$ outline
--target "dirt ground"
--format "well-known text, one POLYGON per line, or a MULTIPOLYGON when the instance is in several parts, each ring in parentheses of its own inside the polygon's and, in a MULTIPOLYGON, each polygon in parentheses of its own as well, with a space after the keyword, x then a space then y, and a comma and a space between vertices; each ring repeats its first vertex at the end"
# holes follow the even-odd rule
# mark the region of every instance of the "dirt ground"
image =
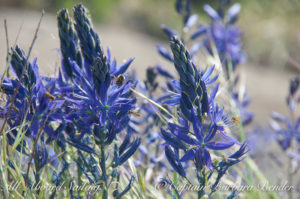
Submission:
MULTIPOLYGON (((243 67, 243 73, 246 78, 246 82, 252 101, 250 108, 256 113, 255 121, 258 123, 266 123, 269 119, 270 113, 274 110, 279 112, 286 113, 285 99, 287 92, 289 78, 293 73, 277 69, 281 67, 258 67, 249 63, 243 67)), ((145 76, 145 68, 158 63, 163 63, 169 70, 173 70, 172 64, 165 64, 164 60, 156 53, 156 46, 160 41, 142 33, 131 31, 125 27, 107 26, 99 24, 95 24, 96 31, 100 36, 103 48, 109 46, 113 55, 119 63, 126 59, 133 56, 136 58, 132 65, 141 79, 145 76)), ((28 51, 30 45, 40 16, 39 12, 24 10, 20 10, 0 8, 0 64, 0 73, 5 69, 6 45, 5 32, 2 20, 7 19, 10 46, 14 44, 20 27, 22 26, 20 34, 17 43, 20 47, 28 51)), ((50 75, 54 74, 60 64, 59 55, 56 49, 59 48, 59 41, 56 20, 56 16, 50 13, 46 13, 42 22, 35 45, 32 51, 31 57, 38 57, 38 64, 42 74, 46 74, 50 75)))

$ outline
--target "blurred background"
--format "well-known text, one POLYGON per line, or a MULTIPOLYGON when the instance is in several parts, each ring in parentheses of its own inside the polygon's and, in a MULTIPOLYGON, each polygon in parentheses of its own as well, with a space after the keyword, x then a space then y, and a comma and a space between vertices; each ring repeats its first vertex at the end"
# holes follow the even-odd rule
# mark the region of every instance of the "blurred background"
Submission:
MULTIPOLYGON (((60 63, 60 56, 55 48, 59 48, 58 33, 55 13, 62 8, 67 8, 72 14, 72 7, 76 4, 82 2, 90 11, 96 29, 101 38, 103 47, 110 47, 114 56, 120 62, 132 56, 136 57, 133 67, 142 79, 145 75, 145 68, 158 63, 166 64, 163 59, 156 53, 156 45, 160 43, 167 44, 168 40, 159 28, 162 23, 179 30, 183 27, 180 18, 175 11, 174 4, 175 0, 85 0, 81 1, 73 0, 0 0, 0 43, 1 47, 0 52, 1 73, 4 69, 6 54, 6 40, 3 22, 6 18, 10 45, 19 44, 21 48, 28 50, 41 14, 41 9, 45 9, 46 13, 41 25, 37 40, 32 53, 32 57, 38 57, 38 63, 43 74, 55 74, 60 63)), ((300 61, 299 51, 300 47, 300 36, 298 32, 300 25, 300 0, 276 0, 268 1, 252 0, 250 1, 232 1, 241 3, 242 7, 238 24, 243 32, 244 48, 247 54, 248 61, 243 68, 243 76, 249 90, 249 94, 252 99, 250 109, 256 113, 255 122, 259 124, 268 122, 271 111, 276 111, 286 113, 285 100, 287 93, 289 77, 299 71, 300 61)), ((202 6, 207 3, 213 6, 217 6, 218 0, 193 0, 193 12, 199 13, 199 22, 208 22, 208 18, 203 12, 202 6)), ((167 64, 168 69, 173 70, 173 65, 167 64)))
MULTIPOLYGON (((86 0, 80 1, 72 0, 0 0, 0 69, 1 74, 5 68, 6 52, 6 39, 3 21, 7 19, 9 46, 16 44, 28 52, 43 7, 46 12, 39 31, 37 40, 32 51, 31 58, 38 57, 38 64, 42 74, 55 75, 60 64, 60 55, 56 49, 59 48, 59 42, 56 18, 56 12, 62 8, 67 8, 72 14, 72 7, 81 2, 89 9, 97 32, 100 36, 103 48, 109 47, 119 63, 131 57, 136 57, 133 66, 141 80, 145 78, 145 69, 158 63, 162 64, 169 70, 173 70, 173 66, 163 60, 156 51, 156 45, 160 43, 168 45, 168 40, 159 28, 162 23, 178 30, 182 29, 181 19, 175 11, 174 4, 175 0, 86 0)), ((287 115, 286 100, 288 90, 289 78, 300 71, 300 36, 299 32, 300 22, 300 0, 274 0, 270 1, 252 0, 250 1, 233 1, 241 3, 242 7, 238 24, 243 32, 244 49, 247 54, 248 61, 242 68, 243 80, 246 84, 252 101, 249 109, 255 113, 255 119, 254 124, 266 127, 272 111, 276 111, 287 115)), ((194 0, 192 9, 199 14, 199 21, 205 23, 209 20, 202 10, 203 4, 217 5, 218 0, 194 0)), ((261 137, 260 143, 256 143, 256 148, 264 151, 267 138, 261 137)), ((260 165, 267 171, 269 159, 261 159, 260 165)))
MULTIPOLYGON (((300 48, 300 36, 297 29, 300 24, 299 17, 300 1, 296 0, 283 0, 262 1, 258 0, 246 1, 238 1, 236 0, 232 2, 238 2, 242 4, 242 11, 240 16, 239 25, 245 33, 245 47, 250 62, 266 66, 271 66, 280 68, 289 66, 289 57, 294 59, 300 63, 300 58, 297 59, 297 54, 300 48)), ((161 39, 162 35, 160 29, 160 24, 164 23, 176 28, 180 28, 179 18, 174 9, 174 0, 82 0, 84 1, 73 0, 0 0, 0 4, 1 8, 11 8, 35 11, 40 11, 43 7, 49 13, 55 14, 58 9, 63 8, 71 9, 75 4, 82 2, 87 7, 88 7, 95 22, 112 25, 122 25, 127 28, 136 31, 142 32, 148 35, 161 39)), ((211 5, 217 5, 218 0, 193 0, 193 11, 199 13, 201 21, 207 21, 207 18, 202 11, 202 6, 207 3, 211 5)))
MULTIPOLYGON (((78 3, 82 2, 89 10, 102 41, 105 45, 112 48, 113 55, 121 61, 132 56, 136 56, 135 67, 138 72, 143 72, 145 67, 155 64, 161 60, 155 50, 155 46, 160 42, 166 43, 167 39, 160 29, 160 24, 166 24, 176 29, 181 29, 180 18, 175 11, 174 0, 88 0, 80 1, 74 0, 0 0, 0 14, 1 24, 6 17, 8 25, 10 45, 14 42, 21 28, 17 43, 24 49, 29 48, 40 14, 41 9, 45 8, 46 14, 32 55, 39 57, 39 64, 43 72, 52 73, 59 62, 59 56, 55 49, 59 47, 55 13, 62 8, 68 8, 70 13, 73 6, 78 3)), ((296 72, 295 66, 300 66, 300 59, 298 55, 300 47, 300 34, 297 33, 300 26, 300 0, 276 0, 268 1, 252 0, 250 1, 234 1, 243 4, 238 23, 244 33, 244 48, 247 54, 248 60, 245 79, 249 88, 249 92, 253 100, 251 107, 254 111, 258 112, 256 120, 266 122, 271 110, 285 111, 284 104, 289 75, 296 72), (260 100, 256 99, 255 95, 259 95, 260 100)), ((207 22, 208 18, 202 11, 203 4, 217 5, 218 0, 193 0, 193 12, 197 12, 200 17, 199 21, 207 22)), ((0 24, 0 46, 6 45, 4 26, 0 24)), ((5 63, 6 49, 1 47, 1 69, 5 63)))

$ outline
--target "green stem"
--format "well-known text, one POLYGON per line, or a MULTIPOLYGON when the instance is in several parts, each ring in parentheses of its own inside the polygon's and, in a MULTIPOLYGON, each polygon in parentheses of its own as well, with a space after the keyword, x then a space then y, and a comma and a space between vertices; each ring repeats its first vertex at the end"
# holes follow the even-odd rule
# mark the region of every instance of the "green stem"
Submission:
MULTIPOLYGON (((204 191, 206 184, 207 186, 206 182, 206 178, 205 169, 203 169, 199 172, 200 171, 196 170, 197 179, 199 184, 198 197, 196 198, 201 199, 205 194, 205 189, 204 191)), ((198 169, 197 166, 196 168, 198 169)))
MULTIPOLYGON (((293 175, 294 175, 292 171, 290 170, 292 167, 292 160, 294 160, 290 157, 289 156, 288 169, 287 167, 288 177, 288 183, 293 186, 293 175)), ((290 189, 288 192, 288 197, 289 199, 293 199, 293 189, 290 189)))
MULTIPOLYGON (((293 158, 291 157, 289 157, 287 172, 288 178, 288 182, 292 187, 293 185, 293 175, 295 175, 295 174, 292 170, 293 164, 292 166, 293 160, 293 158)), ((292 124, 295 124, 296 120, 296 118, 295 111, 297 110, 291 110, 290 112, 292 124)), ((293 199, 293 189, 290 189, 288 192, 288 197, 289 199, 293 199)), ((294 146, 293 139, 291 143, 290 149, 294 150, 294 146)))
POLYGON ((106 158, 105 151, 104 141, 105 135, 105 131, 106 133, 105 129, 101 129, 101 140, 100 147, 101 151, 100 158, 100 165, 102 172, 102 179, 104 183, 103 189, 103 193, 102 198, 104 199, 108 199, 108 193, 107 188, 108 184, 107 179, 107 174, 105 162, 106 158))
MULTIPOLYGON (((78 186, 81 186, 82 184, 82 178, 81 180, 82 176, 82 171, 79 165, 77 165, 77 174, 78 182, 78 186)), ((81 166, 83 163, 80 157, 78 157, 78 161, 81 166)), ((79 193, 79 196, 81 199, 80 195, 79 193)))
POLYGON ((198 191, 198 199, 201 199, 204 195, 204 193, 205 195, 204 190, 202 190, 202 189, 198 191))

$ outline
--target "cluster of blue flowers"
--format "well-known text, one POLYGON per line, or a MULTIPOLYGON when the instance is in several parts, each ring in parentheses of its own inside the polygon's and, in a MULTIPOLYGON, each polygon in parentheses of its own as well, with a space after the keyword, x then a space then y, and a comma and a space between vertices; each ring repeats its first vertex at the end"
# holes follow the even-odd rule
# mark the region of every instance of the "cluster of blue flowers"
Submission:
MULTIPOLYGON (((144 133, 148 134, 148 143, 161 143, 164 147, 165 155, 173 170, 190 182, 188 178, 187 171, 190 167, 189 161, 194 162, 197 178, 200 185, 206 186, 215 171, 217 176, 211 188, 210 195, 214 192, 216 187, 227 170, 232 166, 241 161, 247 152, 247 148, 245 143, 243 144, 227 134, 228 121, 229 114, 221 107, 216 102, 215 98, 219 88, 218 78, 219 74, 215 72, 215 66, 210 67, 207 71, 202 70, 194 64, 193 59, 201 48, 203 42, 197 42, 188 51, 183 41, 179 37, 177 31, 166 26, 162 25, 163 30, 170 40, 171 52, 161 44, 157 46, 158 53, 169 62, 173 63, 179 76, 179 80, 174 79, 174 75, 170 73, 160 65, 147 69, 147 79, 142 87, 143 93, 146 93, 148 98, 162 105, 170 114, 161 111, 161 117, 156 114, 161 110, 147 101, 141 108, 147 113, 142 121, 147 121, 147 127, 144 133), (219 151, 227 149, 234 145, 240 146, 236 152, 228 156, 229 160, 216 163, 212 160, 210 151, 219 151), (164 84, 161 86, 155 81, 158 76, 164 77, 164 84), (159 89, 164 93, 160 97, 156 97, 152 94, 159 89), (162 126, 160 129, 160 136, 157 136, 157 126, 162 126), (177 115, 176 119, 169 115, 177 115)), ((221 27, 223 21, 220 17, 212 20, 212 24, 207 26, 200 35, 199 28, 191 37, 192 41, 201 35, 205 33, 206 48, 212 42, 217 44, 218 53, 227 55, 220 59, 224 65, 231 59, 237 58, 237 52, 231 52, 233 49, 238 47, 239 60, 234 60, 235 66, 245 59, 241 49, 240 35, 228 35, 228 39, 212 37, 213 32, 208 30, 217 25, 224 31, 229 31, 230 27, 235 21, 233 18, 237 18, 238 11, 232 11, 240 5, 236 4, 230 10, 228 15, 232 15, 231 21, 226 24, 226 27, 221 27), (233 42, 228 46, 228 50, 223 48, 232 39, 237 41, 233 48, 233 42)), ((191 15, 191 1, 176 1, 176 10, 183 17, 184 28, 183 32, 191 29, 196 23, 197 19, 197 15, 191 15)), ((238 108, 241 112, 242 120, 241 124, 245 125, 251 122, 253 114, 244 109, 249 105, 250 100, 244 96, 240 103, 239 93, 233 92, 232 97, 237 104, 238 108)), ((165 168, 164 160, 159 157, 153 156, 152 161, 159 164, 165 168)), ((208 11, 215 12, 212 8, 207 5, 203 8, 210 15, 208 11)), ((209 194, 203 191, 202 195, 209 194)), ((237 77, 234 84, 238 83, 237 77)), ((163 150, 157 147, 157 151, 163 150)), ((172 197, 181 197, 178 195, 172 197)))
MULTIPOLYGON (((197 59, 197 53, 204 49, 209 55, 219 57, 222 67, 226 74, 226 78, 230 80, 230 85, 228 89, 230 90, 231 96, 235 103, 238 109, 238 114, 241 119, 241 123, 244 125, 250 124, 253 119, 254 114, 246 109, 250 103, 250 99, 246 91, 241 94, 239 87, 239 75, 236 70, 239 65, 246 62, 246 57, 242 47, 241 38, 242 34, 239 28, 234 24, 237 20, 240 9, 240 4, 236 3, 230 7, 226 13, 225 8, 229 6, 231 2, 229 1, 220 1, 220 5, 217 11, 213 9, 210 5, 204 5, 203 9, 210 19, 210 24, 203 24, 201 23, 196 26, 198 18, 197 14, 191 14, 191 1, 182 1, 178 0, 176 3, 176 11, 183 17, 183 26, 182 35, 179 35, 177 31, 165 25, 162 25, 162 29, 170 39, 175 36, 180 37, 182 42, 191 44, 191 47, 185 46, 190 49, 188 50, 192 60, 197 59)), ((162 45, 158 45, 157 48, 160 55, 170 62, 174 61, 170 51, 162 45)), ((209 84, 217 79, 219 75, 217 75, 210 80, 209 84)))
MULTIPOLYGON (((229 79, 236 66, 246 60, 241 46, 239 30, 233 26, 240 8, 239 4, 232 5, 225 16, 222 8, 217 12, 206 4, 203 9, 211 19, 211 25, 199 25, 189 38, 196 43, 188 50, 182 34, 181 38, 176 31, 162 24, 163 30, 169 38, 171 51, 161 45, 157 45, 158 52, 166 59, 175 66, 178 78, 159 65, 147 69, 145 82, 139 82, 135 76, 127 71, 134 57, 119 65, 112 59, 110 50, 103 51, 99 37, 94 30, 85 8, 80 4, 73 8, 73 18, 70 17, 66 9, 60 10, 57 15, 60 43, 61 67, 57 77, 44 77, 39 74, 36 59, 30 63, 29 58, 18 46, 11 50, 10 65, 16 79, 2 78, 1 91, 6 94, 6 103, 0 109, 0 116, 9 127, 7 138, 10 146, 21 140, 17 147, 18 151, 28 156, 23 165, 28 167, 23 173, 27 187, 32 184, 33 176, 37 182, 47 164, 51 164, 58 169, 52 169, 52 184, 59 185, 64 175, 70 178, 70 182, 76 181, 80 183, 83 177, 91 183, 100 184, 104 199, 110 195, 108 191, 112 181, 120 181, 122 167, 127 168, 127 160, 140 150, 140 160, 134 160, 135 166, 156 168, 160 173, 159 177, 166 177, 169 168, 192 184, 191 175, 188 171, 193 167, 199 185, 205 187, 210 184, 210 190, 199 190, 198 198, 207 195, 211 196, 215 192, 218 184, 229 168, 243 160, 247 151, 247 145, 236 140, 228 129, 228 114, 226 108, 221 106, 217 101, 220 83, 218 79, 220 73, 215 71, 215 65, 203 70, 193 62, 197 52, 203 48, 213 56, 215 47, 229 79), (72 177, 71 164, 76 165, 77 178, 72 177), (156 77, 163 77, 166 83, 160 87, 156 77), (134 93, 144 97, 144 102, 138 103, 134 93), (137 136, 146 135, 147 139, 143 142, 137 136), (235 146, 235 151, 222 152, 235 146), (25 137, 20 139, 20 132, 25 132, 25 137), (35 166, 34 171, 30 172, 32 162, 35 166), (224 160, 214 155, 220 156, 224 155, 224 160), (161 157, 162 150, 166 156, 161 157), (195 40, 201 36, 202 40, 195 40)), ((176 10, 182 17, 184 25, 184 32, 191 30, 197 21, 197 15, 191 15, 191 1, 176 0, 176 10)), ((244 97, 242 102, 239 93, 233 91, 231 96, 237 104, 244 125, 252 120, 253 114, 245 110, 250 101, 244 97)), ((135 174, 132 175, 127 185, 122 191, 118 186, 112 194, 114 198, 121 198, 131 189, 135 174)), ((80 197, 80 193, 70 191, 71 197, 80 197)), ((175 198, 182 198, 174 186, 175 198)), ((237 195, 235 189, 228 198, 232 198, 237 195)), ((235 78, 233 88, 237 83, 239 78, 235 78)), ((55 198, 56 190, 50 196, 55 198)), ((223 6, 229 3, 222 0, 223 6)))
MULTIPOLYGON (((290 83, 288 93, 286 100, 290 116, 285 116, 277 112, 272 112, 272 119, 270 123, 271 130, 275 133, 275 139, 284 153, 288 159, 287 176, 286 176, 290 184, 294 184, 299 185, 299 179, 293 176, 297 176, 297 172, 299 169, 300 155, 300 118, 297 113, 297 109, 299 102, 299 91, 300 81, 299 77, 295 76, 290 79, 290 83)), ((273 158, 278 165, 282 164, 282 162, 277 156, 273 157, 273 158)), ((294 192, 292 191, 287 192, 289 198, 294 198, 294 192)), ((296 187, 296 195, 300 191, 296 187)))
MULTIPOLYGON (((101 48, 99 36, 94 32, 93 27, 84 7, 80 4, 74 7, 74 24, 66 9, 60 10, 57 16, 61 49, 62 64, 59 76, 54 78, 44 77, 39 74, 36 58, 31 64, 24 52, 18 46, 11 50, 11 67, 17 79, 4 78, 0 90, 5 93, 7 98, 6 103, 1 109, 1 118, 6 118, 10 131, 7 135, 8 143, 13 145, 20 129, 26 132, 27 138, 20 143, 17 149, 33 157, 36 168, 36 175, 47 163, 52 161, 56 154, 51 158, 48 153, 53 149, 53 142, 59 146, 61 152, 65 152, 67 147, 74 146, 78 151, 78 158, 75 162, 92 184, 102 182, 105 191, 108 187, 107 181, 109 177, 115 178, 118 174, 118 169, 112 174, 106 173, 108 155, 112 156, 113 168, 117 168, 122 165, 134 154, 141 142, 139 138, 131 141, 132 134, 128 131, 130 118, 130 112, 136 108, 136 99, 130 89, 136 87, 136 81, 130 79, 126 71, 133 60, 132 58, 117 67, 117 62, 111 59, 109 48, 106 56, 101 48), (114 153, 110 154, 105 153, 107 147, 114 142, 114 153), (91 161, 100 165, 101 170, 91 164, 91 161), (124 78, 120 83, 119 78, 124 78), (30 147, 34 142, 34 148, 30 147)), ((121 197, 126 192, 116 192, 116 198, 121 197)), ((57 173, 52 181, 59 181, 58 177, 62 175, 57 173)), ((107 198, 107 192, 103 194, 103 198, 107 198)), ((29 175, 26 180, 30 182, 29 175)))
MULTIPOLYGON (((234 164, 238 163, 246 152, 246 146, 244 143, 237 152, 228 157, 233 161, 222 161, 217 164, 213 163, 210 152, 208 151, 218 151, 227 149, 231 147, 235 144, 240 145, 238 141, 226 134, 225 129, 226 125, 223 119, 226 115, 224 109, 219 107, 215 101, 215 98, 218 91, 219 84, 215 85, 209 94, 208 85, 216 81, 216 78, 209 79, 213 72, 214 66, 203 74, 199 71, 193 63, 190 55, 183 44, 174 36, 171 41, 171 47, 174 57, 174 64, 180 78, 178 83, 176 80, 173 84, 177 84, 180 95, 177 104, 173 103, 174 106, 179 105, 178 111, 179 119, 168 123, 167 129, 160 129, 165 142, 165 154, 171 166, 183 177, 187 178, 187 176, 183 163, 191 160, 195 163, 196 171, 200 185, 205 186, 211 175, 217 170, 218 176, 222 176, 228 168, 234 164), (191 124, 192 130, 190 128, 191 124)), ((215 187, 218 183, 221 177, 216 179, 215 187)))
POLYGON ((276 132, 276 137, 279 144, 283 150, 293 149, 291 150, 293 150, 291 154, 290 154, 293 158, 297 157, 297 151, 300 152, 300 133, 299 129, 300 125, 300 118, 297 114, 296 109, 299 102, 299 94, 298 94, 300 83, 300 79, 296 76, 292 78, 291 77, 288 96, 286 100, 289 110, 291 117, 287 117, 280 114, 281 113, 273 112, 272 115, 272 119, 273 119, 270 123, 271 128, 276 132))

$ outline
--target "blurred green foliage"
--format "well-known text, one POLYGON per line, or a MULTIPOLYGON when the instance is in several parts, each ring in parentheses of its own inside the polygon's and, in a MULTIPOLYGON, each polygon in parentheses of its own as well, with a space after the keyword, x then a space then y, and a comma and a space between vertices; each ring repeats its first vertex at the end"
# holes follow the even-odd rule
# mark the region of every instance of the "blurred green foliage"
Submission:
MULTIPOLYGON (((300 64, 300 59, 298 53, 300 50, 300 36, 298 32, 300 17, 300 0, 232 0, 233 3, 238 2, 242 4, 242 8, 238 24, 244 33, 244 46, 248 55, 249 60, 260 65, 269 65, 284 66, 289 65, 288 60, 290 56, 300 64)), ((77 3, 81 2, 89 9, 94 21, 109 24, 116 24, 121 27, 141 31, 161 39, 164 35, 160 29, 160 24, 165 24, 175 29, 180 30, 182 29, 179 16, 175 11, 174 4, 175 0, 80 0, 0 0, 0 6, 10 6, 40 10, 41 8, 45 8, 47 12, 55 13, 62 7, 70 9, 77 3)), ((203 12, 202 8, 204 4, 209 4, 216 9, 220 0, 192 0, 192 10, 199 15, 199 21, 206 23, 209 20, 203 12)))
POLYGON ((71 10, 73 6, 81 2, 86 5, 89 9, 94 20, 104 22, 108 20, 108 15, 109 17, 110 13, 114 12, 114 7, 118 4, 120 0, 87 0, 83 1, 75 0, 52 0, 53 4, 53 8, 56 10, 62 8, 66 8, 70 10, 71 10))
POLYGON ((58 11, 59 9, 64 8, 71 10, 73 6, 79 3, 83 3, 84 5, 88 7, 95 21, 105 22, 108 18, 110 15, 114 13, 114 9, 118 4, 121 0, 0 0, 0 6, 10 6, 15 7, 32 9, 39 10, 43 8, 47 11, 54 12, 54 13, 58 11))

